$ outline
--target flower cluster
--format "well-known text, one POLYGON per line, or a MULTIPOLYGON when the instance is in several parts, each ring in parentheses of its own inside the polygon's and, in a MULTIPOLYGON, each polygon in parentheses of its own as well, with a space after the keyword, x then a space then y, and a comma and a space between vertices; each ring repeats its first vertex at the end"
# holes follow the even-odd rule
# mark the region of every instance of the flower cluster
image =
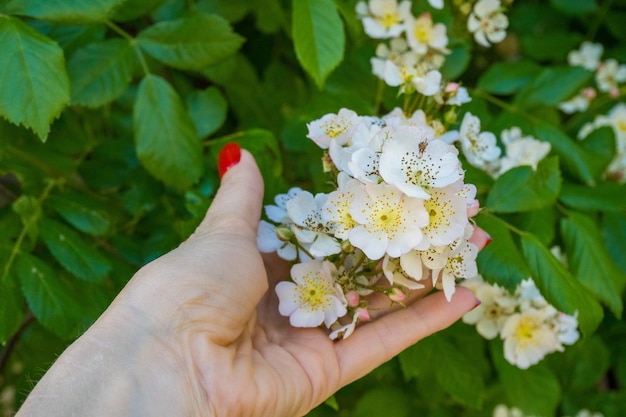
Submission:
POLYGON ((546 354, 564 350, 564 345, 573 345, 579 338, 577 318, 558 311, 543 298, 531 279, 524 280, 513 294, 495 284, 487 284, 479 275, 462 283, 474 291, 481 304, 462 318, 465 323, 475 325, 479 334, 489 340, 499 337, 504 341, 504 356, 508 362, 522 369, 526 369, 542 360, 546 354))
POLYGON ((626 104, 622 103, 618 103, 605 115, 599 115, 591 122, 583 125, 578 134, 579 140, 583 140, 594 130, 606 126, 611 127, 614 133, 616 145, 615 154, 611 162, 606 169, 605 173, 605 177, 615 180, 621 183, 626 182, 626 104))
MULTIPOLYGON (((414 17, 412 10, 412 1, 405 0, 399 3, 395 0, 371 0, 358 2, 356 9, 367 35, 374 39, 388 40, 388 43, 379 43, 376 49, 376 56, 371 59, 373 73, 388 85, 400 88, 400 93, 411 93, 415 91, 425 96, 436 96, 440 101, 445 100, 446 87, 442 92, 442 75, 440 69, 445 61, 445 56, 450 53, 446 26, 442 23, 434 22, 431 14, 426 12, 414 17)), ((479 44, 487 47, 504 39, 508 25, 508 18, 502 13, 503 9, 500 0, 480 0, 474 3, 468 2, 460 6, 461 9, 469 7, 467 25, 468 30, 479 44)), ((462 87, 457 94, 448 94, 447 99, 460 104, 467 95, 466 91, 462 87)), ((429 0, 430 7, 441 9, 444 5, 442 0, 429 0)))
POLYGON ((567 58, 570 65, 584 68, 589 71, 594 72, 594 85, 582 88, 575 96, 564 102, 559 104, 559 109, 565 113, 570 114, 577 112, 583 112, 588 109, 591 101, 598 97, 598 92, 606 94, 610 97, 615 98, 619 96, 619 87, 626 82, 626 64, 621 64, 616 60, 611 58, 601 62, 601 57, 603 53, 603 45, 586 41, 583 42, 578 50, 570 51, 567 58))
POLYGON ((475 186, 464 183, 464 175, 456 148, 444 141, 420 109, 407 118, 399 108, 381 118, 360 116, 350 109, 342 109, 336 114, 328 114, 308 125, 308 137, 325 150, 324 165, 336 181, 336 189, 328 194, 314 194, 297 188, 276 197, 275 204, 264 208, 270 222, 262 221, 259 227, 258 246, 264 252, 276 251, 282 258, 296 262, 291 271, 292 281, 278 283, 279 309, 295 327, 312 327, 324 324, 332 330, 331 338, 350 336, 359 320, 368 320, 370 305, 365 297, 373 292, 385 294, 391 302, 401 302, 409 290, 423 288, 426 279, 432 278, 432 285, 443 290, 448 301, 454 292, 456 278, 471 278, 477 274, 476 263, 477 247, 469 241, 474 228, 468 217, 468 211, 476 211, 475 186))

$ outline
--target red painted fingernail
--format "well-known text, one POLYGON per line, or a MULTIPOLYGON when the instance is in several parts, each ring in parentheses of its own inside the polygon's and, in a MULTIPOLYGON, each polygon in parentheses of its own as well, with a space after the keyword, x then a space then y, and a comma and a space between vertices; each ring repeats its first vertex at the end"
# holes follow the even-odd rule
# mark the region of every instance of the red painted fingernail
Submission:
POLYGON ((478 307, 482 302, 480 299, 476 298, 475 299, 475 303, 474 308, 478 307))
POLYGON ((484 247, 487 247, 492 241, 492 237, 488 234, 486 234, 486 239, 484 247))
POLYGON ((235 143, 229 143, 224 146, 220 151, 218 158, 218 174, 220 178, 233 166, 240 162, 241 154, 241 149, 239 145, 235 143))

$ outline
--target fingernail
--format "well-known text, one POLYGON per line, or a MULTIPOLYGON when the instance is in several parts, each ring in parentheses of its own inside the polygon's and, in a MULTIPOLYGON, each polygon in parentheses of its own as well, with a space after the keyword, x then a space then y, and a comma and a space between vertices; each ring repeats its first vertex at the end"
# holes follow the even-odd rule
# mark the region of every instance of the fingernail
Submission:
POLYGON ((239 145, 235 143, 229 143, 224 146, 220 151, 218 158, 218 174, 220 178, 233 166, 240 162, 241 154, 241 149, 239 145))
POLYGON ((476 298, 475 299, 475 303, 474 308, 478 307, 482 302, 480 299, 476 298))
POLYGON ((489 245, 492 241, 492 237, 488 234, 486 232, 486 236, 485 247, 489 245))

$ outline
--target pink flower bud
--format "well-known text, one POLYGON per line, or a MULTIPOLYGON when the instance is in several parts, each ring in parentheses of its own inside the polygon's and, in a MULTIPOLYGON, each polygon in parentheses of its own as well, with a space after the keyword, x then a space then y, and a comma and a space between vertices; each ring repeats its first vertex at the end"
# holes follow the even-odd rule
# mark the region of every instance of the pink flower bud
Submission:
POLYGON ((420 17, 427 18, 427 19, 431 19, 431 13, 427 12, 423 13, 422 13, 420 17))
POLYGON ((615 98, 619 97, 619 89, 616 87, 614 87, 609 90, 609 95, 611 98, 615 98))
POLYGON ((402 291, 397 288, 393 288, 389 291, 388 295, 389 299, 395 302, 399 302, 403 301, 406 297, 406 296, 402 291))
POLYGON ((368 310, 364 308, 357 308, 355 311, 355 316, 357 316, 360 321, 369 321, 371 318, 368 310))
POLYGON ((455 92, 458 90, 459 86, 459 84, 455 82, 452 82, 448 83, 444 90, 446 93, 450 93, 455 92))
POLYGON ((583 94, 586 99, 590 100, 594 99, 597 95, 597 93, 595 89, 591 87, 590 87, 583 89, 583 94))
POLYGON ((353 307, 358 305, 360 301, 360 297, 358 293, 357 292, 352 290, 352 291, 347 292, 345 295, 347 302, 348 306, 353 307))

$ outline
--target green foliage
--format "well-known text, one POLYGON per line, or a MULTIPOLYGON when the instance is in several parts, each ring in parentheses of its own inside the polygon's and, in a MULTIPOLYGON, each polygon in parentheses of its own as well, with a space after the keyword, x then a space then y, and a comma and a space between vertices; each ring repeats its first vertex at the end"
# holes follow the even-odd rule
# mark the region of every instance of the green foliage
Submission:
MULTIPOLYGON (((219 184, 216 171, 218 150, 233 141, 254 154, 265 181, 266 203, 295 184, 316 193, 329 189, 320 162, 322 154, 306 137, 306 123, 346 106, 364 115, 382 115, 401 105, 403 97, 372 75, 370 60, 378 43, 366 37, 355 11, 357 1, 313 0, 0 0, 0 309, 0 395, 6 386, 17 389, 13 407, 20 404, 36 379, 61 351, 96 319, 140 266, 176 247, 200 222, 219 184)), ((625 60, 624 1, 560 0, 541 2, 517 0, 510 7, 509 39, 496 47, 485 48, 474 43, 454 1, 447 1, 445 10, 435 10, 424 1, 415 1, 413 11, 427 12, 447 26, 450 52, 441 71, 446 79, 466 85, 473 101, 450 113, 445 128, 456 128, 464 110, 480 116, 483 129, 498 133, 513 126, 551 145, 551 153, 533 170, 529 165, 515 168, 495 178, 468 165, 466 179, 476 184, 482 211, 473 220, 494 239, 478 256, 478 268, 485 280, 512 291, 525 279, 533 277, 545 299, 564 312, 577 315, 584 339, 525 371, 504 361, 501 341, 485 341, 472 327, 459 323, 422 341, 311 412, 311 416, 490 416, 495 404, 506 403, 538 416, 573 415, 582 407, 603 411, 606 417, 620 417, 626 404, 626 325, 621 321, 626 283, 626 186, 622 179, 605 175, 617 152, 618 135, 608 126, 593 130, 583 141, 576 138, 580 128, 625 98, 623 84, 615 97, 598 97, 584 114, 567 115, 555 107, 596 82, 592 71, 567 65, 567 54, 586 40, 604 43, 606 56, 625 60), (565 265, 550 252, 555 245, 561 247, 567 258, 565 265)))

